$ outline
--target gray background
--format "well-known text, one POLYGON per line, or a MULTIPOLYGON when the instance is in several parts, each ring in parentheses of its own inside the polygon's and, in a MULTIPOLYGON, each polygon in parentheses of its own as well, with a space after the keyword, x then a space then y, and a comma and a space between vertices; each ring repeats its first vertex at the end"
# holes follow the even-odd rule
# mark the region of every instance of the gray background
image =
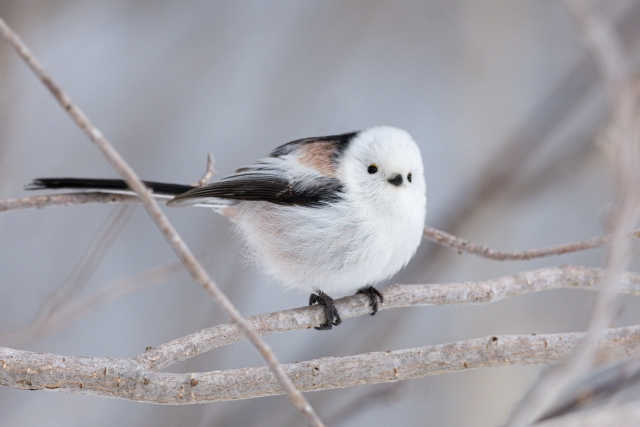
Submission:
MULTIPOLYGON (((615 192, 607 145, 599 136, 606 121, 604 90, 576 28, 561 1, 280 1, 276 2, 64 1, 0 1, 0 15, 22 35, 48 69, 144 179, 191 183, 202 176, 208 151, 214 153, 221 176, 268 153, 274 147, 292 139, 344 132, 386 123, 409 130, 422 149, 428 187, 428 224, 502 250, 518 250, 568 242, 602 234, 615 192)), ((283 362, 443 343, 494 334, 544 333, 583 330, 593 296, 583 292, 553 291, 478 307, 428 307, 391 310, 351 320, 331 332, 299 331, 266 337, 283 362)), ((504 421, 510 408, 540 371, 538 367, 506 367, 418 379, 397 386, 381 385, 308 393, 309 400, 330 425, 492 426, 504 421)), ((58 176, 117 177, 112 169, 4 41, 0 45, 0 198, 27 196, 22 186, 35 177, 58 176)), ((0 214, 0 335, 29 324, 44 299, 67 279, 114 208, 102 204, 0 214)), ((158 286, 121 298, 60 331, 21 345, 6 339, 0 345, 68 355, 126 357, 226 319, 208 295, 182 272, 158 286)), ((174 407, 62 394, 0 389, 0 425, 95 426, 129 425, 254 426, 303 425, 303 419, 285 397, 174 407)), ((304 305, 308 295, 280 289, 275 282, 244 263, 227 221, 204 209, 165 209, 194 252, 208 254, 208 271, 246 316, 304 305)), ((479 280, 564 262, 601 266, 602 250, 527 262, 494 262, 440 250, 425 240, 413 262, 391 282, 417 283, 479 280)), ((176 258, 140 205, 81 292, 89 296, 113 281, 176 258)), ((246 342, 222 348, 171 367, 172 372, 208 371, 265 364, 246 342)), ((638 53, 638 1, 599 1, 604 15, 626 26, 625 38, 632 53, 638 53)), ((618 324, 638 323, 638 303, 627 300, 618 324)))

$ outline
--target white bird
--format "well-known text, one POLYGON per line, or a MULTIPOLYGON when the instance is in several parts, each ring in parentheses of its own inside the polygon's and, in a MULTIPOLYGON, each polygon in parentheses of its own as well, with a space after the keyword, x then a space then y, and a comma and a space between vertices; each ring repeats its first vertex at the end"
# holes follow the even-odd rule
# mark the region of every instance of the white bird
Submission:
MULTIPOLYGON (((380 126, 357 132, 292 141, 277 148, 268 156, 214 183, 198 187, 144 181, 157 197, 171 198, 167 206, 208 206, 228 218, 235 224, 247 246, 250 254, 264 270, 287 287, 311 291, 309 305, 316 303, 324 306, 325 322, 315 329, 325 330, 341 323, 340 316, 327 293, 356 291, 369 296, 374 316, 383 297, 373 286, 390 277, 407 264, 414 254, 421 240, 426 211, 426 189, 421 154, 418 146, 406 131, 388 126, 380 126)), ((123 180, 71 178, 42 178, 34 180, 26 189, 95 189, 100 191, 132 194, 123 180)))

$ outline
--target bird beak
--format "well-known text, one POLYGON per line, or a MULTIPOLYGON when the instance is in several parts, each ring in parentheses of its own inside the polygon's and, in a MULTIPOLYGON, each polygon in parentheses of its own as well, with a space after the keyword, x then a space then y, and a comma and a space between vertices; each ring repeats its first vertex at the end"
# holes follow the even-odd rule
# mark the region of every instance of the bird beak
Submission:
POLYGON ((398 174, 396 174, 387 180, 387 181, 395 186, 399 186, 403 183, 403 179, 402 175, 398 174))

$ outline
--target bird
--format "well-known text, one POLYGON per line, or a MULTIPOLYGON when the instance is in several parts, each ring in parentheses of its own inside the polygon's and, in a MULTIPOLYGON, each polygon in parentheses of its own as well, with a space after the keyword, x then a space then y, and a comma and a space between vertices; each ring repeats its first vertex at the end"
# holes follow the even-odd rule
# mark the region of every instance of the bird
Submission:
MULTIPOLYGON (((211 208, 231 221, 246 245, 248 256, 286 288, 310 291, 309 305, 318 304, 324 307, 324 321, 316 329, 329 330, 343 322, 330 294, 354 292, 368 296, 372 316, 377 313, 379 304, 384 302, 383 295, 373 286, 389 278, 406 265, 414 255, 421 241, 426 213, 426 187, 421 150, 407 131, 389 126, 376 126, 364 130, 336 135, 299 139, 279 146, 268 155, 213 183, 197 186, 143 181, 155 197, 168 199, 167 207, 202 206, 211 208)), ((25 188, 29 190, 57 189, 92 190, 104 192, 134 194, 123 180, 82 178, 37 178, 25 188)))

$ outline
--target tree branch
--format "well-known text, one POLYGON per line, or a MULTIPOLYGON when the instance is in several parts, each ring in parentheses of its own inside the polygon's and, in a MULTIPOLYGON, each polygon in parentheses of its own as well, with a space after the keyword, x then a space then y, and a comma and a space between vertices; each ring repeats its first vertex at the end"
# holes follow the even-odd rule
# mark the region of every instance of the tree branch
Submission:
MULTIPOLYGON (((200 373, 178 374, 149 371, 133 359, 93 358, 36 353, 0 347, 0 385, 21 389, 58 391, 163 404, 188 404, 243 399, 280 394, 284 392, 268 367, 257 367, 200 373)), ((376 352, 344 357, 329 357, 283 365, 284 369, 299 390, 311 391, 378 383, 391 382, 485 367, 551 364, 563 362, 576 350, 585 336, 584 332, 556 334, 512 336, 493 336, 446 344, 393 351, 376 352)), ((601 360, 613 360, 637 353, 640 342, 640 326, 604 330, 599 347, 601 360)))
POLYGON ((576 413, 535 424, 535 427, 600 427, 604 426, 627 427, 637 427, 640 423, 640 407, 636 402, 632 402, 625 405, 606 407, 595 410, 576 413))
POLYGON ((141 199, 136 196, 95 192, 79 192, 75 193, 52 194, 14 199, 0 199, 0 212, 30 209, 40 209, 57 206, 67 206, 91 203, 101 203, 105 204, 120 203, 141 203, 141 199))
MULTIPOLYGON (((553 256, 603 247, 609 245, 614 235, 610 234, 576 242, 543 248, 512 252, 497 251, 486 246, 476 244, 464 239, 431 227, 425 226, 423 233, 423 237, 443 246, 457 251, 461 253, 464 252, 488 259, 499 261, 516 261, 553 256)), ((640 238, 640 230, 636 230, 628 237, 633 240, 640 238)))
POLYGON ((209 153, 207 157, 207 166, 205 174, 203 175, 201 179, 190 184, 194 186, 201 187, 208 183, 210 179, 218 173, 215 169, 215 159, 212 153, 209 153))
MULTIPOLYGON (((201 373, 177 374, 156 372, 161 368, 203 352, 242 339, 243 335, 235 324, 228 323, 201 331, 160 346, 132 359, 91 358, 35 353, 0 347, 0 385, 31 390, 50 390, 167 404, 199 403, 250 398, 284 393, 267 366, 201 373)), ((525 336, 493 336, 448 344, 385 352, 377 352, 338 358, 324 358, 281 366, 300 391, 308 391, 403 380, 476 368, 508 365, 553 364, 566 360, 585 338, 584 332, 525 336)), ((480 304, 543 290, 563 288, 595 289, 596 283, 608 273, 604 270, 570 266, 535 270, 482 282, 433 285, 394 285, 384 290, 385 301, 379 309, 407 306, 445 304, 480 304)), ((311 327, 320 323, 323 310, 316 306, 251 317, 246 320, 261 334, 311 327)), ((606 330, 601 337, 598 356, 600 360, 610 360, 637 354, 640 343, 640 325, 606 330)), ((367 299, 360 294, 335 302, 344 318, 370 313, 367 299)), ((619 292, 640 296, 640 274, 623 273, 619 292)))
MULTIPOLYGON (((569 288, 574 289, 597 290, 596 284, 605 274, 604 270, 566 265, 568 266, 545 268, 479 282, 415 285, 393 285, 383 289, 384 303, 379 303, 379 310, 404 307, 432 305, 481 304, 497 301, 510 297, 553 289, 569 288)), ((244 336, 233 323, 225 323, 196 332, 151 349, 135 358, 144 367, 154 371, 162 369, 172 364, 225 345, 242 340, 244 336)), ((317 305, 248 317, 247 320, 255 331, 262 335, 266 335, 293 330, 313 328, 323 321, 323 309, 317 305)), ((337 300, 335 304, 343 319, 370 314, 369 299, 362 295, 355 295, 337 300)), ((640 295, 640 274, 624 273, 618 291, 625 294, 640 295)))

